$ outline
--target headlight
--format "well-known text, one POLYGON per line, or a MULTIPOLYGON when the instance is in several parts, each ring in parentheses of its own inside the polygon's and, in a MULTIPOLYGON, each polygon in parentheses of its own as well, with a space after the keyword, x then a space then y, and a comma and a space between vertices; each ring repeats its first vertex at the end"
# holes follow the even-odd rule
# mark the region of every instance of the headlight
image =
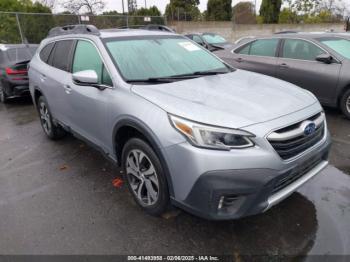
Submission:
POLYGON ((181 118, 175 116, 169 115, 170 120, 173 126, 181 133, 194 145, 199 147, 217 149, 223 150, 238 149, 246 148, 254 146, 254 144, 250 138, 255 136, 248 132, 241 130, 216 127, 204 125, 181 118))

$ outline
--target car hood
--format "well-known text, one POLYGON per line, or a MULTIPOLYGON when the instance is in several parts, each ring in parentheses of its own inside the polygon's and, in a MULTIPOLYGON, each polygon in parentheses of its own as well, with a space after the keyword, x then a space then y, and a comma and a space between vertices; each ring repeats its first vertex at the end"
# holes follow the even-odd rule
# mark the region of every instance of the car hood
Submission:
POLYGON ((306 91, 289 83, 270 77, 255 73, 239 70, 228 74, 208 76, 187 80, 164 84, 154 85, 136 85, 132 86, 132 91, 142 97, 157 105, 169 113, 185 118, 203 123, 224 127, 239 128, 271 120, 297 111, 307 107, 313 104, 317 101, 315 97, 306 91))

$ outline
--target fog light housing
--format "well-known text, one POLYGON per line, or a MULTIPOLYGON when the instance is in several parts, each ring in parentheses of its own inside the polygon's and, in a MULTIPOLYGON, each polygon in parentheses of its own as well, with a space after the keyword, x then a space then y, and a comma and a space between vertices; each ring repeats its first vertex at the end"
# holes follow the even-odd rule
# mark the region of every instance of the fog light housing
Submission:
POLYGON ((244 198, 237 195, 224 195, 220 197, 218 203, 218 213, 227 214, 236 212, 241 205, 243 199, 244 198))

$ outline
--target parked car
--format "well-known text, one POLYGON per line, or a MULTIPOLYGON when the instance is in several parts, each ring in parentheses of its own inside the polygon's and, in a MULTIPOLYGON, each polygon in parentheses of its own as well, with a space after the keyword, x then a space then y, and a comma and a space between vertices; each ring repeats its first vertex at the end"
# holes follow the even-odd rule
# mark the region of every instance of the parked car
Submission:
POLYGON ((279 78, 297 85, 310 91, 318 98, 323 105, 341 108, 345 116, 350 117, 350 38, 344 34, 328 33, 289 33, 260 38, 251 39, 250 41, 238 45, 230 51, 223 51, 217 52, 218 56, 228 63, 237 68, 252 71, 279 78))
POLYGON ((38 45, 32 45, 16 44, 10 45, 0 44, 0 102, 6 103, 8 99, 25 95, 29 95, 29 88, 27 72, 27 65, 30 60, 35 52, 38 45))
POLYGON ((213 52, 220 50, 231 50, 233 46, 232 44, 223 37, 217 34, 213 33, 188 33, 190 34, 185 34, 186 37, 192 40, 198 44, 204 47, 210 51, 213 52))
POLYGON ((182 36, 167 32, 140 30, 99 31, 95 27, 81 25, 68 28, 54 28, 42 43, 31 61, 29 70, 31 95, 39 113, 43 130, 50 139, 60 139, 67 131, 95 146, 115 163, 123 167, 127 185, 136 202, 149 214, 158 215, 168 209, 170 203, 196 215, 211 219, 232 219, 263 212, 287 197, 327 166, 330 138, 323 110, 316 98, 309 92, 284 81, 254 73, 234 69, 203 48, 182 36))

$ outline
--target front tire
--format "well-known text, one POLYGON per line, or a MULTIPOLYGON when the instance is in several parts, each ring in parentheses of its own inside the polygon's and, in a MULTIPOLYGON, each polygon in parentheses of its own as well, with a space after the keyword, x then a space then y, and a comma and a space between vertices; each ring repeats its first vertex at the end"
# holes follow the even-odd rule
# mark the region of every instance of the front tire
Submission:
POLYGON ((340 107, 344 115, 349 119, 350 119, 350 89, 348 89, 343 95, 340 101, 340 107))
POLYGON ((46 100, 42 95, 38 100, 37 104, 38 106, 38 110, 40 118, 41 125, 43 129, 43 130, 49 139, 53 140, 57 140, 63 137, 66 133, 61 126, 58 125, 54 123, 46 100))
POLYGON ((125 177, 128 187, 136 202, 143 210, 149 214, 157 216, 163 214, 169 208, 169 192, 164 170, 158 157, 152 148, 144 141, 138 138, 131 138, 126 144, 123 149, 122 156, 122 160, 125 177))

